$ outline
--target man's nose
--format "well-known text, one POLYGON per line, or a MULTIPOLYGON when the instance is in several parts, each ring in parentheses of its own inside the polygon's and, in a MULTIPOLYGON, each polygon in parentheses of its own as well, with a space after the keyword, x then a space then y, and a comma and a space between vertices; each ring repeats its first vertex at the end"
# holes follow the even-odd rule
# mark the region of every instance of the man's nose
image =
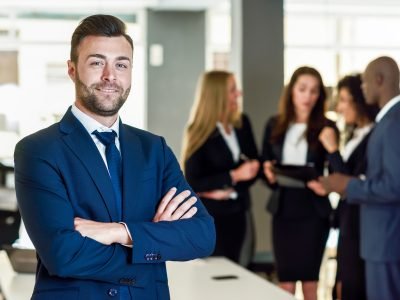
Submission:
POLYGON ((115 70, 112 65, 111 65, 107 63, 103 69, 102 80, 107 81, 115 81, 116 79, 116 75, 115 70))

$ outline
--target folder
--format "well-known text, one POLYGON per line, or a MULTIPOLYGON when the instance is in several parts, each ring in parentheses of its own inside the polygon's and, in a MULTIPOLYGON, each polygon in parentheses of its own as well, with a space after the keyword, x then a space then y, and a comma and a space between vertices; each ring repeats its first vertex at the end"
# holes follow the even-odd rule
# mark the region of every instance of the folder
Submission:
POLYGON ((317 179, 319 175, 315 168, 311 165, 299 166, 301 165, 293 165, 275 164, 272 169, 276 176, 277 181, 279 185, 286 187, 299 188, 305 188, 308 181, 312 180, 317 179))

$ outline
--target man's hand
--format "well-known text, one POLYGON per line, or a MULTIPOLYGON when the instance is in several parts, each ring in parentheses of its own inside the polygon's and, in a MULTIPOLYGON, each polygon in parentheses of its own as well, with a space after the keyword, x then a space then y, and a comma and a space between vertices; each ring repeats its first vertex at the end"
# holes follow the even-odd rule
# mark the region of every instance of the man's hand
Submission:
POLYGON ((82 236, 91 238, 102 244, 106 245, 110 245, 114 243, 117 243, 125 245, 131 245, 132 241, 124 225, 119 223, 112 223, 98 222, 90 220, 83 219, 78 217, 74 219, 74 224, 75 230, 79 232, 82 236))
POLYGON ((193 217, 197 211, 197 207, 193 206, 196 202, 197 198, 193 196, 183 203, 182 202, 192 194, 188 189, 175 196, 177 189, 172 187, 163 198, 160 203, 157 210, 152 222, 167 221, 172 221, 180 219, 185 219, 193 217))
POLYGON ((203 192, 198 193, 199 196, 214 200, 221 201, 229 200, 231 196, 231 195, 234 191, 234 189, 230 188, 228 189, 220 189, 203 192))
POLYGON ((340 194, 340 195, 344 195, 348 184, 352 177, 350 176, 339 173, 334 173, 330 175, 325 177, 319 177, 319 181, 327 192, 328 193, 332 192, 336 192, 340 194))

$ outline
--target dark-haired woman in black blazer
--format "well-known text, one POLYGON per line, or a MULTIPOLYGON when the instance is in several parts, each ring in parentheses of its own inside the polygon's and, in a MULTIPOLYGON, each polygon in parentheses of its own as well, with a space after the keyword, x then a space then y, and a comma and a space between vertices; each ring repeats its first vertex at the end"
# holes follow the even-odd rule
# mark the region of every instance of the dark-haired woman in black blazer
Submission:
POLYGON ((335 124, 324 117, 326 94, 322 79, 318 71, 309 67, 301 67, 295 71, 280 100, 279 114, 268 121, 264 133, 262 154, 264 174, 267 182, 273 191, 267 208, 273 215, 272 226, 273 246, 279 282, 281 287, 294 295, 296 281, 301 281, 305 300, 317 299, 317 287, 321 262, 330 227, 329 219, 331 214, 331 207, 328 198, 319 196, 305 186, 301 187, 288 187, 279 184, 273 170, 273 163, 296 165, 312 165, 321 176, 327 161, 327 152, 318 139, 320 132, 326 125, 336 130, 335 124))
MULTIPOLYGON (((329 128, 325 128, 321 133, 319 139, 330 154, 328 158, 333 171, 355 176, 362 176, 366 170, 366 149, 369 136, 373 125, 373 121, 378 111, 378 106, 367 105, 361 89, 361 75, 352 75, 345 77, 338 82, 338 96, 337 112, 342 115, 347 128, 346 132, 345 144, 342 153, 339 153, 339 149, 338 144, 333 131, 329 128)), ((337 297, 342 300, 350 300, 354 299, 361 300, 366 299, 365 274, 364 262, 360 256, 360 232, 359 205, 349 204, 343 199, 339 203, 337 210, 340 231, 337 254, 338 261, 337 268, 337 297)))
MULTIPOLYGON (((258 155, 250 123, 247 117, 241 113, 238 99, 241 94, 237 88, 233 74, 225 71, 212 71, 204 74, 200 82, 199 89, 185 133, 182 154, 182 161, 187 181, 201 198, 203 203, 214 218, 217 233, 216 246, 213 256, 225 256, 236 262, 240 262, 241 252, 249 226, 248 214, 250 203, 249 187, 255 182, 259 168, 258 155)), ((245 266, 249 258, 242 261, 245 266)))

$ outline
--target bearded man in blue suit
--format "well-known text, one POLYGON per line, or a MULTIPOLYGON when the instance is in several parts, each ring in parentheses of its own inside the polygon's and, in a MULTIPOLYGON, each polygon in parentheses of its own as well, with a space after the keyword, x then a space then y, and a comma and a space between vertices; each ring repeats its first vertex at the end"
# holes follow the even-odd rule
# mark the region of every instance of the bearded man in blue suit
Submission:
POLYGON ((215 241, 215 231, 212 219, 185 180, 175 157, 162 137, 123 124, 118 116, 118 112, 127 98, 131 87, 133 47, 132 39, 126 34, 124 23, 115 17, 107 15, 96 15, 85 18, 74 31, 71 42, 71 56, 68 62, 68 73, 75 84, 76 100, 60 122, 25 138, 15 148, 15 169, 17 198, 24 222, 38 254, 38 266, 32 299, 38 300, 55 299, 137 299, 144 300, 169 299, 169 294, 165 260, 183 261, 206 256, 212 253, 215 241))

